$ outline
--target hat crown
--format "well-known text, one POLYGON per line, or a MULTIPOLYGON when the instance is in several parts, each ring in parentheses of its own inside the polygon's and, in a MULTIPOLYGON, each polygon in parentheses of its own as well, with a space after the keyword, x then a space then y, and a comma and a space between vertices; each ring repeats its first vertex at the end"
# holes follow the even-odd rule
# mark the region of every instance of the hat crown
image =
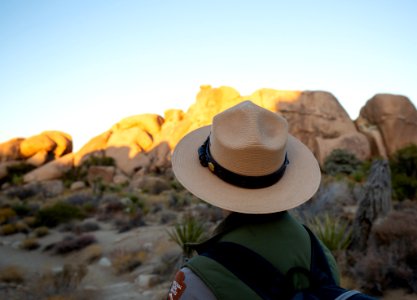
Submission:
POLYGON ((250 101, 245 101, 237 105, 224 111, 213 118, 213 123, 211 127, 210 144, 210 151, 214 159, 223 167, 235 173, 248 176, 261 176, 270 174, 278 170, 283 163, 285 158, 287 138, 288 138, 288 125, 286 120, 277 114, 256 105, 250 101))

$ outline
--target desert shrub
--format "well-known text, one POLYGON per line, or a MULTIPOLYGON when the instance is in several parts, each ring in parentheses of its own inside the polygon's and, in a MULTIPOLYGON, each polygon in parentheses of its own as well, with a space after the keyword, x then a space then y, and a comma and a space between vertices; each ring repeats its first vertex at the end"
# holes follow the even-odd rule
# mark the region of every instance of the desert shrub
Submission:
POLYGON ((135 269, 142 264, 147 254, 143 251, 137 251, 117 249, 113 251, 110 255, 111 260, 113 269, 116 274, 120 274, 132 272, 135 269))
POLYGON ((12 208, 18 216, 23 217, 28 215, 32 212, 32 208, 28 205, 25 203, 20 203, 13 205, 12 208))
POLYGON ((184 189, 183 185, 175 178, 171 180, 170 185, 175 191, 183 191, 184 189))
POLYGON ((89 203, 97 202, 96 201, 96 200, 93 196, 83 193, 78 193, 71 195, 65 199, 65 202, 72 205, 81 207, 89 203))
POLYGON ((6 195, 11 198, 17 198, 21 200, 27 199, 29 198, 37 195, 42 194, 43 190, 41 185, 37 183, 33 183, 33 184, 20 185, 12 187, 6 190, 6 195))
POLYGON ((8 222, 12 218, 16 215, 16 212, 11 208, 7 207, 5 208, 1 208, 0 211, 0 224, 4 224, 8 222))
POLYGON ((94 262, 101 258, 103 254, 103 250, 101 246, 97 244, 93 244, 88 246, 83 250, 83 260, 87 263, 89 264, 94 262))
POLYGON ((24 271, 20 268, 16 266, 12 265, 8 266, 7 266, 0 269, 0 282, 7 283, 11 283, 20 284, 24 283, 25 280, 24 271))
POLYGON ((340 218, 332 217, 328 214, 324 214, 323 216, 314 218, 309 222, 309 226, 312 230, 317 236, 325 245, 328 249, 334 252, 347 249, 351 241, 352 237, 352 231, 349 227, 347 222, 342 221, 340 218))
POLYGON ((49 228, 45 226, 43 226, 35 228, 33 232, 35 236, 39 238, 42 237, 43 237, 49 234, 49 228))
POLYGON ((90 221, 86 222, 84 222, 80 224, 77 224, 74 229, 75 232, 80 233, 91 232, 96 231, 100 229, 100 227, 97 223, 90 221))
POLYGON ((106 156, 101 156, 91 155, 81 164, 86 167, 95 166, 115 166, 115 162, 114 158, 106 156))
POLYGON ((68 187, 75 181, 87 181, 88 168, 91 166, 115 166, 115 160, 111 157, 91 155, 83 162, 80 166, 74 167, 70 169, 64 173, 61 179, 63 180, 65 186, 68 187))
POLYGON ((53 299, 53 297, 66 297, 63 299, 81 299, 77 296, 76 291, 78 286, 87 273, 87 267, 81 264, 79 265, 73 265, 65 264, 62 270, 46 272, 39 277, 33 285, 35 285, 31 288, 31 292, 39 297, 36 299, 53 299))
POLYGON ((183 191, 177 191, 168 194, 168 207, 173 209, 180 210, 186 206, 188 206, 193 200, 193 195, 186 190, 181 190, 183 191))
POLYGON ((36 225, 41 226, 54 227, 62 223, 68 222, 75 219, 82 219, 84 216, 83 212, 77 207, 64 202, 58 202, 52 206, 43 208, 37 212, 36 217, 36 225))
POLYGON ((3 180, 13 185, 19 185, 23 184, 23 176, 27 173, 35 169, 36 167, 30 164, 23 162, 18 164, 10 166, 7 167, 7 177, 3 180))
POLYGON ((18 232, 18 230, 15 224, 5 224, 1 226, 0 227, 0 235, 9 235, 14 234, 18 232))
POLYGON ((23 240, 20 246, 21 249, 28 250, 34 250, 39 248, 41 246, 36 238, 28 238, 23 240))
POLYGON ((184 219, 182 223, 175 225, 173 229, 168 230, 168 234, 171 239, 180 246, 183 251, 184 257, 191 257, 193 254, 193 249, 189 247, 188 243, 196 243, 201 241, 205 236, 205 232, 203 224, 199 221, 190 215, 187 215, 184 219))
POLYGON ((23 218, 23 222, 29 226, 31 227, 36 226, 36 217, 34 216, 27 216, 23 218))
POLYGON ((19 221, 15 223, 15 225, 17 232, 24 233, 29 233, 30 229, 28 225, 23 221, 19 221))
POLYGON ((325 160, 323 168, 323 171, 327 174, 334 176, 338 174, 344 174, 349 175, 359 170, 361 165, 361 161, 353 154, 346 150, 342 149, 334 149, 331 153, 325 160))
POLYGON ((146 225, 143 219, 143 215, 140 209, 135 210, 135 211, 128 214, 120 215, 115 219, 114 224, 118 231, 120 233, 128 231, 134 228, 146 225))
POLYGON ((388 289, 393 289, 404 288, 417 294, 417 283, 415 279, 417 276, 417 219, 415 218, 416 210, 409 209, 401 211, 392 211, 384 220, 374 225, 371 234, 370 244, 366 254, 358 261, 353 270, 354 276, 359 279, 361 284, 366 290, 381 294, 388 289))
POLYGON ((79 236, 69 236, 65 237, 62 241, 59 242, 54 245, 54 249, 56 254, 66 254, 74 251, 78 251, 96 242, 96 238, 92 235, 86 234, 79 236))
POLYGON ((73 182, 80 181, 86 181, 87 179, 87 169, 80 166, 78 167, 73 167, 66 171, 61 178, 66 188, 69 188, 73 182))
POLYGON ((416 199, 417 195, 417 145, 411 145, 397 151, 390 160, 390 164, 392 177, 392 184, 395 197, 399 200, 410 199, 416 199))

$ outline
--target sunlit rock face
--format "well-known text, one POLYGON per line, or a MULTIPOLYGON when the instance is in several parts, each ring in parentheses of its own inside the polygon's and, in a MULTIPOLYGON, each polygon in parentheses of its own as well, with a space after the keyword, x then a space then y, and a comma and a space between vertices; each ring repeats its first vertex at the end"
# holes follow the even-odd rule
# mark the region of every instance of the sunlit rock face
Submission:
POLYGON ((210 125, 215 115, 245 100, 250 100, 260 106, 283 115, 289 122, 290 133, 297 137, 313 151, 320 163, 335 149, 342 148, 354 153, 359 159, 367 159, 370 154, 370 148, 368 140, 362 133, 358 132, 355 125, 346 112, 334 96, 330 93, 318 91, 286 91, 270 89, 261 89, 248 96, 242 96, 233 88, 224 86, 216 88, 202 85, 195 101, 186 112, 179 110, 166 110, 165 118, 155 115, 140 115, 127 118, 113 126, 108 132, 93 139, 78 152, 75 159, 76 164, 89 153, 100 151, 104 151, 105 155, 115 158, 117 165, 125 174, 132 174, 138 170, 155 169, 156 161, 158 166, 169 165, 170 154, 168 149, 173 149, 182 137, 189 132, 203 126, 210 125), (160 148, 162 144, 166 146, 160 148))
POLYGON ((134 115, 123 119, 104 132, 94 137, 78 151, 69 156, 72 151, 72 138, 68 134, 57 131, 46 131, 28 138, 17 138, 0 144, 0 170, 3 178, 7 175, 8 165, 23 161, 37 167, 24 178, 26 182, 59 178, 72 166, 80 166, 92 156, 109 157, 114 158, 115 166, 114 178, 142 176, 148 173, 163 173, 170 169, 171 152, 184 135, 202 126, 210 125, 215 115, 245 100, 249 100, 262 107, 282 115, 288 120, 290 133, 299 139, 310 148, 322 165, 326 157, 335 149, 344 149, 354 154, 362 160, 375 156, 387 157, 399 149, 411 143, 417 144, 417 111, 407 97, 384 94, 378 94, 368 101, 361 111, 359 118, 354 123, 349 117, 345 110, 331 93, 322 91, 295 91, 277 90, 266 88, 260 89, 247 96, 242 96, 233 88, 224 86, 215 88, 205 85, 200 87, 196 100, 186 112, 176 109, 170 109, 165 112, 164 117, 154 114, 146 114, 134 115))
POLYGON ((45 151, 53 157, 50 158, 57 158, 69 153, 72 152, 72 139, 70 135, 62 132, 56 131, 45 131, 38 135, 32 136, 23 140, 20 145, 20 154, 22 158, 27 158, 31 157, 35 155, 41 151, 45 151))
POLYGON ((250 100, 258 105, 282 115, 288 120, 290 132, 308 146, 316 156, 320 163, 335 149, 342 148, 354 153, 359 159, 367 159, 370 155, 370 147, 366 136, 358 132, 353 122, 335 97, 330 93, 318 91, 284 91, 269 89, 261 89, 248 96, 242 96, 232 88, 227 87, 213 88, 209 86, 202 86, 195 103, 189 109, 181 122, 187 121, 192 125, 187 126, 189 130, 210 124, 214 115, 244 100, 250 100))
POLYGON ((407 97, 389 94, 377 94, 366 102, 365 106, 361 109, 359 118, 355 121, 360 131, 365 133, 369 138, 371 142, 373 155, 380 156, 390 156, 398 150, 410 144, 417 144, 417 112, 415 107, 407 97))

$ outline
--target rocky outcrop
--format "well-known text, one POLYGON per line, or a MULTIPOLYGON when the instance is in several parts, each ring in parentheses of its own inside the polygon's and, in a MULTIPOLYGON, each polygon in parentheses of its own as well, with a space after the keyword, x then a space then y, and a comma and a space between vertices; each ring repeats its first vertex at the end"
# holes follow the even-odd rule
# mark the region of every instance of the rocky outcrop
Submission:
MULTIPOLYGON (((25 139, 14 139, 0 145, 0 162, 25 160, 29 164, 37 166, 37 170, 33 171, 25 177, 25 181, 52 179, 57 178, 65 169, 82 165, 90 156, 111 157, 115 162, 115 174, 130 177, 143 175, 149 173, 162 173, 169 169, 171 152, 181 138, 189 132, 202 126, 209 125, 216 114, 244 100, 250 100, 258 105, 283 115, 288 121, 290 132, 308 146, 322 165, 327 156, 335 149, 344 149, 354 154, 361 160, 368 159, 371 155, 384 157, 411 143, 417 144, 417 111, 406 97, 391 95, 377 95, 368 101, 355 123, 350 118, 338 101, 331 93, 320 91, 286 91, 263 88, 248 96, 242 96, 233 88, 224 86, 216 88, 206 85, 201 87, 194 104, 186 111, 172 109, 165 112, 164 117, 154 114, 145 114, 128 117, 115 124, 107 131, 93 138, 71 157, 52 163, 47 163, 72 151, 71 136, 57 131, 46 131, 38 135, 25 139)), ((3 172, 8 168, 2 167, 3 172)))
MULTIPOLYGON (((40 168, 49 162, 52 161, 72 152, 72 139, 70 135, 59 131, 45 131, 40 134, 32 136, 28 138, 18 138, 12 139, 4 143, 0 144, 0 180, 8 176, 8 167, 21 164, 31 165, 40 168)), ((37 180, 38 176, 36 174, 35 179, 30 179, 29 181, 37 180)), ((38 170, 39 173, 44 173, 44 170, 38 170)), ((49 175, 45 178, 51 179, 49 175)), ((27 178, 32 178, 32 175, 27 178)), ((44 178, 42 174, 41 178, 44 178)))
POLYGON ((64 174, 68 170, 73 167, 73 152, 62 157, 52 161, 24 175, 23 179, 25 183, 32 182, 43 181, 57 179, 61 178, 64 174))
POLYGON ((312 92, 286 91, 281 91, 270 89, 261 89, 249 96, 244 97, 232 88, 227 87, 213 88, 209 86, 202 86, 196 101, 176 125, 181 126, 185 124, 185 130, 180 130, 182 136, 193 129, 210 124, 214 115, 244 100, 249 99, 258 105, 283 115, 288 121, 291 133, 298 138, 310 148, 321 163, 333 150, 342 148, 351 152, 361 159, 370 158, 370 147, 367 138, 356 129, 355 125, 346 112, 334 96, 330 93, 317 91, 312 92))
POLYGON ((283 100, 279 102, 279 111, 288 121, 291 133, 299 139, 311 149, 321 164, 322 164, 327 156, 335 149, 344 149, 354 154, 360 159, 367 159, 370 155, 370 149, 369 144, 365 136, 358 132, 354 124, 346 112, 334 96, 328 92, 316 91, 307 91, 300 94, 298 98, 291 101, 287 101, 283 100))
POLYGON ((355 121, 359 130, 365 134, 369 139, 371 143, 373 155, 385 157, 391 155, 400 149, 410 144, 417 144, 417 112, 415 107, 407 97, 397 95, 385 94, 378 94, 368 100, 365 106, 361 109, 359 118, 355 121))
POLYGON ((48 153, 51 157, 51 159, 57 158, 69 153, 72 152, 72 140, 71 136, 65 133, 57 131, 45 131, 38 135, 33 136, 23 140, 20 145, 20 154, 22 158, 29 158, 35 155, 39 152, 43 151, 48 153))
POLYGON ((0 144, 0 162, 11 161, 20 159, 20 145, 24 138, 15 138, 0 144))

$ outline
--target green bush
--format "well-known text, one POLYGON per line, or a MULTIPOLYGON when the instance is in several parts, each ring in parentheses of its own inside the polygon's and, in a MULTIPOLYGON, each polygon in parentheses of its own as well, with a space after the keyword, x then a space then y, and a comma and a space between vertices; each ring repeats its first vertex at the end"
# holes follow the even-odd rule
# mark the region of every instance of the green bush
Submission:
POLYGON ((7 167, 7 174, 6 178, 2 179, 2 181, 8 182, 13 185, 18 185, 23 184, 23 176, 27 173, 31 171, 36 168, 36 167, 30 164, 22 162, 18 164, 10 166, 7 167))
POLYGON ((80 166, 74 167, 65 172, 62 177, 65 187, 69 187, 73 182, 78 181, 87 181, 88 168, 91 166, 115 166, 115 161, 112 157, 100 156, 94 156, 94 155, 87 158, 80 166))
POLYGON ((312 230, 317 236, 325 245, 330 251, 334 252, 347 249, 351 241, 352 237, 352 230, 348 227, 348 223, 342 221, 338 218, 332 217, 328 214, 326 214, 321 217, 316 217, 309 222, 309 226, 310 226, 312 230))
POLYGON ((15 211, 18 216, 22 217, 26 216, 30 214, 32 209, 25 203, 19 203, 17 204, 12 206, 13 210, 15 211))
POLYGON ((417 145, 411 145, 397 151, 390 160, 390 164, 392 177, 392 184, 394 197, 399 200, 410 199, 417 199, 417 145))
POLYGON ((36 226, 41 226, 54 227, 59 224, 68 222, 74 219, 81 219, 84 217, 84 213, 77 207, 64 202, 58 202, 52 206, 44 208, 38 211, 36 215, 36 223, 35 221, 36 226))
POLYGON ((84 161, 82 165, 88 168, 88 167, 93 166, 115 166, 115 162, 114 158, 105 156, 95 156, 93 155, 88 158, 88 159, 84 161))
POLYGON ((168 232, 168 234, 172 240, 180 246, 183 251, 184 256, 190 258, 193 253, 193 249, 187 244, 192 243, 197 243, 203 240, 205 235, 205 231, 202 223, 197 220, 191 216, 187 216, 182 223, 175 225, 175 227, 168 232))
POLYGON ((80 181, 86 181, 87 177, 87 172, 86 168, 80 167, 74 167, 72 168, 71 168, 63 174, 62 178, 65 187, 69 188, 73 182, 80 181))
POLYGON ((344 174, 349 175, 360 170, 362 163, 355 155, 346 150, 342 149, 335 149, 325 160, 323 168, 323 171, 327 174, 334 176, 338 174, 344 174))

